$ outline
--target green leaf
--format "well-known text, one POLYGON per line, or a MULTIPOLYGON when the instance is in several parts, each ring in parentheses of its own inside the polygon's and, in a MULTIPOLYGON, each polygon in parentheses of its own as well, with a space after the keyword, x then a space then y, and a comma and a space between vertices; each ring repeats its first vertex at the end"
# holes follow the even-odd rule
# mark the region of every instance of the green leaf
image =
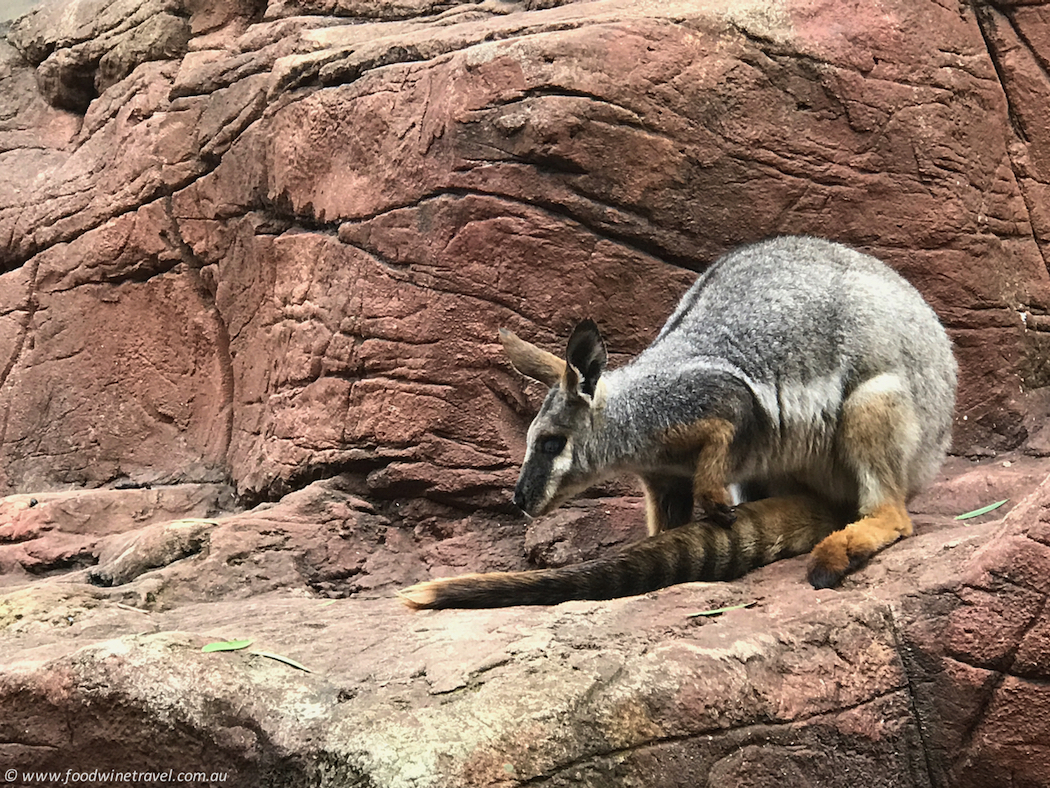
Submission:
POLYGON ((209 643, 202 647, 202 652, 208 653, 222 651, 234 651, 243 649, 251 645, 252 641, 245 639, 244 640, 222 641, 209 643))
POLYGON ((977 517, 992 511, 998 508, 1007 502, 1010 499, 1004 499, 980 508, 957 516, 953 519, 958 520, 964 520, 977 517))
POLYGON ((300 663, 290 658, 280 655, 263 651, 252 651, 250 654, 278 661, 305 672, 311 672, 309 669, 300 663))
POLYGON ((687 617, 692 618, 704 616, 705 617, 712 617, 720 615, 726 612, 754 607, 757 603, 757 600, 745 603, 709 610, 699 612, 691 614, 687 617))

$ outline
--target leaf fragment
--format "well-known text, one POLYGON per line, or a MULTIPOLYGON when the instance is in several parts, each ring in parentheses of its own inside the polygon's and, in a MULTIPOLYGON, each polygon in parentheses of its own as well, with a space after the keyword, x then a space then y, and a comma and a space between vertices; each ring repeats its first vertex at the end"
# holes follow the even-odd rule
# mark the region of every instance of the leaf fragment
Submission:
POLYGON ((999 501, 977 509, 963 514, 958 515, 953 519, 958 520, 964 520, 977 517, 992 511, 1007 503, 1009 499, 1004 499, 999 501))
POLYGON ((689 614, 688 618, 705 617, 715 617, 727 612, 741 609, 745 609, 753 607, 757 605, 757 601, 750 601, 750 602, 703 611, 695 613, 689 614))
POLYGON ((273 653, 264 651, 251 651, 251 655, 263 657, 281 662, 299 670, 306 672, 312 672, 311 670, 293 659, 273 653))
POLYGON ((223 651, 234 651, 243 649, 251 645, 252 641, 248 639, 224 641, 211 642, 202 647, 202 652, 209 653, 223 651))

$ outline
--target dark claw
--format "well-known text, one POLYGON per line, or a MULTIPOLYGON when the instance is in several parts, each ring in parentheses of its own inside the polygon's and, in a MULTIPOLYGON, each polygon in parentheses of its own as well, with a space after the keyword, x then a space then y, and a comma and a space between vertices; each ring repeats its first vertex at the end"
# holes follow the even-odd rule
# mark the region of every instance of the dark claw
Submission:
POLYGON ((844 574, 829 569, 818 562, 814 562, 810 566, 807 574, 807 578, 814 589, 819 589, 832 588, 838 585, 844 574))
POLYGON ((737 518, 737 511, 735 506, 719 503, 710 506, 707 511, 708 516, 716 525, 726 528, 731 527, 735 522, 737 518))

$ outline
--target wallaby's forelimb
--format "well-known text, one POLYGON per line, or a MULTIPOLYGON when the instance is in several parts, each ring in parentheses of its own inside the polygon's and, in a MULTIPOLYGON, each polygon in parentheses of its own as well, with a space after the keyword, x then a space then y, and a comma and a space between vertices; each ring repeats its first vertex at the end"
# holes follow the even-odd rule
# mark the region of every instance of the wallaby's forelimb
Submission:
MULTIPOLYGON (((733 424, 725 419, 715 418, 705 418, 686 424, 674 426, 665 432, 664 439, 670 451, 693 451, 697 453, 696 466, 693 482, 693 496, 707 518, 722 526, 731 526, 737 516, 727 486, 729 455, 735 431, 733 424)), ((650 533, 654 533, 653 526, 649 523, 650 533)))
POLYGON ((694 502, 693 481, 687 478, 672 476, 649 475, 641 477, 645 495, 647 531, 650 536, 688 524, 694 520, 694 502))

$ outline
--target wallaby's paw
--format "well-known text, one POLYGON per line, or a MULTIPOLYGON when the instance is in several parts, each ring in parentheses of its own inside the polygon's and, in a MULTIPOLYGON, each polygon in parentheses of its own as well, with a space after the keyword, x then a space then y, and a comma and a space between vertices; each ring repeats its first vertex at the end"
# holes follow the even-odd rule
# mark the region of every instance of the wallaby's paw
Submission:
POLYGON ((840 531, 827 537, 811 551, 807 574, 807 578, 812 586, 817 589, 829 588, 837 586, 843 577, 850 569, 851 562, 848 551, 848 545, 844 532, 840 531))
POLYGON ((811 560, 806 577, 814 589, 822 589, 835 587, 840 583, 844 573, 834 571, 819 563, 811 560))
POLYGON ((726 528, 731 528, 737 519, 737 510, 735 506, 722 503, 713 503, 705 508, 705 513, 710 520, 717 525, 726 528))
POLYGON ((861 567, 877 552, 900 538, 900 532, 907 527, 909 534, 911 522, 905 511, 903 515, 897 516, 887 525, 884 516, 870 516, 851 524, 827 537, 812 550, 807 575, 810 583, 816 588, 826 588, 836 586, 845 575, 861 567))

